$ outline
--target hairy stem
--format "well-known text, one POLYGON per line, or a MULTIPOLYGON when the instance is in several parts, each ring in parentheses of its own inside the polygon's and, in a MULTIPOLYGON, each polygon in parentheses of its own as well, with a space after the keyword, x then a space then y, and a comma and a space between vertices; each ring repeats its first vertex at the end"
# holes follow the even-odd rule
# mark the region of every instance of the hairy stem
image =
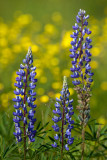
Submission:
MULTIPOLYGON (((85 109, 84 111, 85 107, 83 104, 83 112, 82 116, 83 120, 82 127, 82 144, 81 148, 82 146, 81 150, 82 148, 81 156, 81 160, 85 159, 84 158, 84 154, 85 142, 85 127, 84 120, 85 116, 84 118, 84 113, 85 109)), ((81 28, 81 40, 80 47, 80 51, 79 60, 81 58, 82 52, 82 38, 83 24, 83 15, 81 18, 82 25, 81 28)), ((82 80, 83 88, 85 84, 84 83, 84 79, 82 75, 82 80)), ((82 72, 82 67, 80 64, 80 69, 82 72)), ((83 94, 84 94, 84 93, 83 92, 83 94)))
MULTIPOLYGON (((26 124, 24 122, 24 160, 26 160, 26 124)), ((27 84, 28 70, 27 68, 26 79, 24 91, 24 105, 26 102, 26 94, 27 84)), ((24 109, 24 117, 26 117, 26 111, 24 109)))
POLYGON ((61 154, 61 160, 63 159, 63 152, 64 140, 64 119, 65 107, 65 99, 64 101, 63 109, 62 120, 62 141, 61 154))
POLYGON ((82 146, 80 147, 82 147, 81 160, 84 160, 84 154, 85 142, 85 128, 83 124, 82 133, 82 146))

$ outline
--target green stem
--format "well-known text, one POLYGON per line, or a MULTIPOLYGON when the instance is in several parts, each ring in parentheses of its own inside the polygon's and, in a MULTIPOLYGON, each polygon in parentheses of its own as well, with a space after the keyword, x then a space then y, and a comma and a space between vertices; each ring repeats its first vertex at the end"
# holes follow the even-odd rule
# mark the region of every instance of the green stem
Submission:
MULTIPOLYGON (((24 160, 26 160, 26 124, 24 122, 24 160)), ((26 94, 27 84, 28 70, 27 68, 26 79, 24 91, 24 105, 26 102, 26 94)), ((24 117, 26 117, 26 111, 24 109, 24 117)))
POLYGON ((63 159, 63 151, 64 139, 64 119, 65 107, 65 99, 64 101, 63 109, 62 122, 62 141, 61 154, 61 160, 63 159))
POLYGON ((82 134, 82 146, 80 147, 82 147, 81 160, 84 160, 84 154, 85 142, 85 128, 83 123, 82 134))

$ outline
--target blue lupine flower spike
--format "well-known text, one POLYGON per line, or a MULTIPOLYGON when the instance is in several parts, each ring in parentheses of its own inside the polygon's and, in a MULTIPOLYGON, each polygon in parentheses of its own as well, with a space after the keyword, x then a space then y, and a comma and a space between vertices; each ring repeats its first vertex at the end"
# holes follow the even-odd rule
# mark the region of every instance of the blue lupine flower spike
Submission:
POLYGON ((61 93, 60 99, 58 98, 56 98, 55 108, 57 108, 52 112, 55 114, 53 118, 51 119, 54 121, 54 125, 52 127, 56 133, 54 137, 55 141, 53 145, 52 143, 52 147, 56 147, 61 144, 61 156, 63 153, 63 149, 64 147, 67 151, 69 150, 69 146, 73 143, 74 139, 71 134, 71 130, 73 129, 73 125, 74 121, 72 119, 72 115, 74 114, 73 110, 73 106, 72 105, 73 99, 71 100, 69 100, 70 93, 68 87, 67 83, 67 79, 65 75, 64 77, 63 83, 63 87, 61 93))
POLYGON ((32 54, 31 47, 29 47, 28 52, 25 59, 23 61, 24 64, 21 64, 20 67, 19 71, 16 72, 17 75, 16 82, 14 85, 16 86, 16 91, 15 89, 14 93, 16 96, 16 98, 13 98, 13 101, 17 103, 15 105, 14 103, 15 112, 13 112, 14 117, 13 120, 15 124, 15 132, 13 133, 15 136, 17 140, 17 142, 22 142, 20 141, 24 140, 24 145, 26 145, 26 138, 28 137, 31 143, 35 141, 35 138, 36 130, 34 130, 34 124, 36 120, 35 115, 34 117, 36 105, 35 106, 34 102, 36 99, 35 97, 36 93, 34 90, 36 86, 37 79, 35 79, 36 71, 35 73, 36 67, 33 66, 33 58, 32 54))
POLYGON ((86 15, 86 11, 80 9, 76 18, 77 24, 76 22, 74 27, 73 25, 73 30, 74 30, 73 34, 71 36, 73 39, 73 41, 71 41, 72 49, 70 49, 71 55, 70 53, 70 57, 74 60, 72 60, 72 68, 70 69, 72 73, 71 76, 73 79, 72 83, 75 85, 75 90, 77 91, 79 100, 78 99, 79 105, 77 108, 78 109, 80 113, 79 117, 80 121, 81 124, 86 125, 90 117, 90 113, 89 100, 91 95, 89 94, 90 90, 91 83, 93 82, 92 76, 95 74, 91 72, 91 68, 89 63, 91 60, 91 55, 90 50, 92 47, 91 42, 93 41, 86 35, 90 35, 91 33, 91 31, 87 27, 88 23, 87 19, 89 18, 89 15, 86 15))
POLYGON ((78 104, 77 108, 79 111, 79 116, 80 123, 82 127, 82 141, 83 139, 82 146, 82 155, 81 160, 83 159, 84 152, 85 134, 85 128, 90 117, 90 107, 89 103, 91 95, 90 92, 91 83, 93 82, 92 76, 95 74, 91 71, 90 60, 91 62, 91 55, 90 50, 92 47, 91 43, 92 41, 89 36, 91 33, 91 32, 88 27, 87 29, 88 23, 87 19, 89 18, 89 15, 86 15, 86 11, 80 9, 76 18, 77 24, 76 22, 74 27, 73 25, 73 30, 74 30, 73 34, 71 36, 73 39, 73 41, 71 41, 72 49, 70 49, 71 55, 70 53, 70 57, 74 60, 72 60, 72 68, 70 69, 72 73, 71 76, 73 79, 72 83, 75 85, 75 90, 77 91, 78 97, 78 104))

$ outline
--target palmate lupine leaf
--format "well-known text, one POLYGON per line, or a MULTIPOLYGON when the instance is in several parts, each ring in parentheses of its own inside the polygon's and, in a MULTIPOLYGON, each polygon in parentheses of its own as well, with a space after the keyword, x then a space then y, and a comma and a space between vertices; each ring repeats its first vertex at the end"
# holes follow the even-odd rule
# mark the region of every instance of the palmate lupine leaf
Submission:
POLYGON ((13 140, 13 132, 12 134, 14 126, 12 121, 12 117, 10 117, 8 113, 3 113, 1 114, 0 115, 0 136, 1 134, 4 138, 7 143, 8 141, 8 144, 12 142, 11 141, 13 140))
POLYGON ((46 127, 49 123, 48 121, 46 124, 39 129, 38 128, 38 133, 46 127))
POLYGON ((17 148, 16 144, 14 144, 7 146, 7 147, 4 152, 3 155, 3 157, 4 159, 9 158, 12 153, 12 151, 13 153, 16 148, 17 148))
MULTIPOLYGON (((1 159, 5 160, 4 159, 8 160, 9 158, 13 153, 13 151, 14 153, 17 148, 17 145, 14 143, 8 145, 5 143, 6 141, 1 135, 0 137, 0 143, 1 141, 0 146, 0 159, 3 160, 1 159)), ((18 155, 18 154, 17 153, 17 155, 18 155)))
POLYGON ((39 122, 36 128, 37 132, 35 138, 35 142, 29 145, 28 151, 29 157, 29 158, 33 158, 38 155, 41 154, 47 150, 49 150, 49 145, 44 144, 44 141, 47 134, 48 130, 46 130, 47 125, 48 127, 49 122, 48 122, 43 126, 41 126, 41 122, 39 122))
MULTIPOLYGON (((85 139, 86 147, 90 148, 89 149, 84 156, 87 158, 89 157, 92 158, 92 157, 94 158, 97 153, 99 153, 98 155, 103 158, 107 156, 107 151, 106 153, 107 147, 107 126, 102 127, 104 126, 103 125, 98 123, 97 122, 95 119, 93 119, 89 121, 86 128, 85 139)), ((75 119, 74 127, 73 131, 74 129, 75 133, 77 133, 81 135, 81 129, 80 124, 79 126, 77 122, 78 120, 78 119, 75 114, 74 117, 76 117, 75 119), (77 118, 77 121, 76 119, 77 118)), ((76 144, 78 145, 74 147, 80 147, 81 145, 81 137, 80 139, 80 143, 76 144)), ((76 141, 76 138, 75 139, 76 141)))

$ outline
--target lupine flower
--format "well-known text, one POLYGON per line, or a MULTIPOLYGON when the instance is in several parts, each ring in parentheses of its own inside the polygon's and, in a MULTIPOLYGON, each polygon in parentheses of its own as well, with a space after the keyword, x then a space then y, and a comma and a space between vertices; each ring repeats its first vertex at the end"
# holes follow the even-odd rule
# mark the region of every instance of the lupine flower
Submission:
POLYGON ((61 142, 62 146, 62 153, 63 151, 63 146, 68 152, 69 148, 69 144, 70 145, 73 143, 74 139, 71 134, 71 131, 73 127, 74 120, 72 120, 72 115, 74 114, 73 110, 73 106, 72 105, 73 99, 71 100, 69 100, 70 93, 68 88, 67 81, 66 77, 64 75, 63 87, 61 93, 60 99, 58 98, 56 98, 55 108, 57 109, 53 110, 54 116, 52 119, 54 123, 54 125, 52 127, 53 129, 56 133, 54 137, 54 139, 55 141, 53 145, 52 143, 52 147, 57 147, 61 142))
POLYGON ((73 27, 74 33, 70 36, 74 39, 71 41, 72 49, 70 49, 70 53, 71 52, 70 56, 72 59, 72 68, 70 69, 72 73, 71 76, 73 79, 72 83, 75 85, 75 90, 76 90, 78 94, 78 98, 79 106, 77 106, 77 110, 78 109, 80 113, 79 118, 82 124, 86 125, 90 117, 90 108, 89 103, 90 95, 89 93, 91 84, 93 81, 92 77, 94 73, 92 72, 91 71, 91 67, 89 63, 91 60, 91 55, 90 50, 92 47, 91 43, 92 41, 89 36, 91 33, 91 32, 88 27, 87 29, 88 23, 87 19, 89 18, 89 15, 86 15, 86 11, 80 9, 77 16, 76 17, 77 24, 76 22, 74 26, 73 27))
POLYGON ((23 61, 24 64, 21 64, 20 67, 19 71, 16 72, 17 76, 15 85, 16 89, 14 92, 14 93, 16 96, 16 98, 13 98, 13 101, 17 103, 15 105, 14 103, 15 112, 13 112, 14 117, 13 120, 15 124, 15 132, 13 133, 15 136, 18 142, 21 142, 24 137, 25 142, 28 135, 30 142, 34 142, 35 140, 36 129, 35 131, 34 128, 34 124, 36 121, 36 119, 34 115, 35 114, 35 110, 36 106, 34 103, 34 102, 36 99, 35 97, 36 93, 34 90, 36 86, 37 79, 35 79, 36 71, 35 73, 36 67, 33 66, 33 58, 31 49, 29 46, 28 52, 25 59, 23 61))

